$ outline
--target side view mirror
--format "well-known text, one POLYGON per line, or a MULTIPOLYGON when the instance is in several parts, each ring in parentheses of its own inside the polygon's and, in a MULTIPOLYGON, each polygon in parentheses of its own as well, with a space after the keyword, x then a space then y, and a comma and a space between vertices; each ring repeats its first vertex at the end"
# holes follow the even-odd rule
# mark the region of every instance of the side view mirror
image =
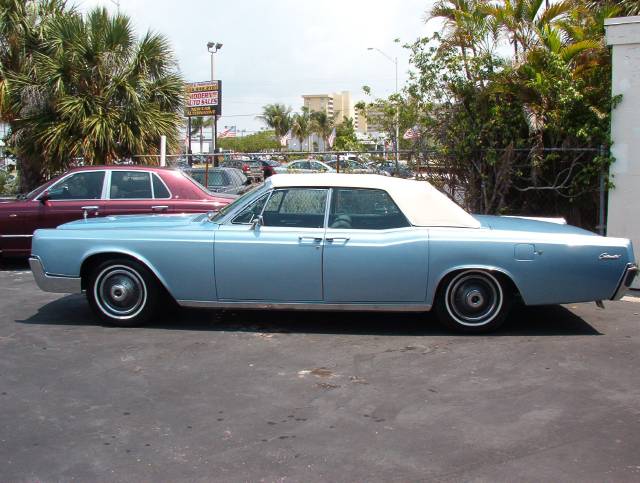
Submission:
POLYGON ((263 225, 263 217, 262 215, 258 215, 252 219, 251 225, 251 229, 254 230, 263 225))
POLYGON ((50 194, 48 190, 45 190, 40 196, 39 200, 41 204, 46 204, 47 202, 50 198, 50 194))

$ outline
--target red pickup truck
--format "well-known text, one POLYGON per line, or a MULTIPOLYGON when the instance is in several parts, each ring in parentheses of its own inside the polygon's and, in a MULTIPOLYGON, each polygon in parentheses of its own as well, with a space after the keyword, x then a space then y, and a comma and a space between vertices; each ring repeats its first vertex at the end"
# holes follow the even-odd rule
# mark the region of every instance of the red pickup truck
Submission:
POLYGON ((218 210, 235 199, 234 195, 212 194, 180 170, 154 167, 130 166, 93 166, 73 169, 51 180, 24 196, 14 200, 0 200, 0 255, 5 256, 29 256, 33 232, 39 228, 50 228, 80 218, 126 214, 198 213, 218 210))

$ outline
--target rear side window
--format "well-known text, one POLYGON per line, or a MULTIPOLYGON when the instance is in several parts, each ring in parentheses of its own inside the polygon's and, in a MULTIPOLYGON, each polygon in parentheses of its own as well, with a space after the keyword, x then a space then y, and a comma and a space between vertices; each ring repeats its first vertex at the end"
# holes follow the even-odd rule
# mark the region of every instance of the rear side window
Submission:
POLYGON ((152 197, 150 173, 142 171, 112 171, 111 178, 110 199, 151 199, 152 197))
POLYGON ((154 198, 159 199, 167 199, 171 197, 171 195, 163 182, 162 182, 157 174, 152 174, 153 186, 153 190, 154 198))
POLYGON ((334 189, 332 199, 328 228, 343 229, 385 229, 398 228, 410 226, 406 218, 388 194, 384 190, 368 189, 334 189))

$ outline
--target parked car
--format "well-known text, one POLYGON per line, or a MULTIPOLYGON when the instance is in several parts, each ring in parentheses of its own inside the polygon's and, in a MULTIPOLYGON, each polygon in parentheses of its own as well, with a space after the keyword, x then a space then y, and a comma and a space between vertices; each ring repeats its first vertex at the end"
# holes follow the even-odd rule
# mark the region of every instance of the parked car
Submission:
MULTIPOLYGON (((361 174, 378 174, 389 175, 385 172, 379 173, 375 167, 371 166, 367 166, 357 161, 349 159, 345 160, 341 159, 339 163, 340 172, 346 173, 361 174)), ((338 160, 336 160, 325 163, 333 169, 337 171, 338 160)))
POLYGON ((265 159, 255 159, 260 163, 262 167, 263 173, 263 179, 265 179, 272 175, 276 173, 275 169, 281 165, 278 161, 265 159))
POLYGON ((396 170, 396 163, 393 161, 385 161, 381 163, 375 163, 378 170, 382 173, 386 173, 387 175, 394 176, 407 179, 415 177, 415 173, 403 162, 399 163, 396 170))
POLYGON ((252 182, 261 182, 264 178, 263 168, 262 164, 259 160, 241 159, 228 159, 221 162, 219 166, 223 167, 234 168, 241 170, 252 182))
POLYGON ((484 332, 499 327, 516 297, 527 305, 567 303, 619 299, 638 272, 630 240, 604 237, 575 227, 535 220, 494 216, 472 216, 426 182, 371 175, 328 174, 309 175, 282 175, 270 177, 263 185, 239 198, 215 214, 93 218, 35 232, 30 263, 38 286, 52 292, 86 292, 90 305, 101 318, 116 325, 138 325, 151 319, 164 293, 168 293, 181 306, 223 308, 274 308, 395 311, 427 311, 434 308, 440 320, 449 327, 468 332, 484 332))
POLYGON ((305 173, 331 173, 335 172, 335 169, 321 161, 310 159, 299 159, 279 166, 274 169, 275 173, 290 173, 288 174, 296 173, 300 174, 305 173))
POLYGON ((130 166, 92 166, 73 169, 53 179, 19 199, 0 200, 0 251, 3 256, 29 256, 32 234, 37 228, 51 228, 76 219, 125 214, 200 213, 219 209, 232 201, 236 196, 210 193, 180 170, 150 167, 130 166))
POLYGON ((204 168, 194 168, 184 169, 183 171, 208 190, 217 193, 225 193, 237 195, 243 194, 251 188, 251 182, 240 169, 232 168, 218 167, 216 168, 210 168, 207 176, 207 170, 204 168))

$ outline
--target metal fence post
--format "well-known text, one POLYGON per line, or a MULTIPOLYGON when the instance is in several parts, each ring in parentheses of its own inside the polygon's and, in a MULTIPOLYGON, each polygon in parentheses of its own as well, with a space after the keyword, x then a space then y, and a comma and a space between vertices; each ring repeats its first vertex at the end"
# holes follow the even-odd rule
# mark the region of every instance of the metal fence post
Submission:
MULTIPOLYGON (((597 229, 599 234, 603 236, 606 235, 605 207, 605 173, 604 168, 601 168, 599 176, 599 213, 598 224, 597 229)), ((606 152, 605 148, 602 144, 599 149, 599 157, 604 158, 606 152)))

